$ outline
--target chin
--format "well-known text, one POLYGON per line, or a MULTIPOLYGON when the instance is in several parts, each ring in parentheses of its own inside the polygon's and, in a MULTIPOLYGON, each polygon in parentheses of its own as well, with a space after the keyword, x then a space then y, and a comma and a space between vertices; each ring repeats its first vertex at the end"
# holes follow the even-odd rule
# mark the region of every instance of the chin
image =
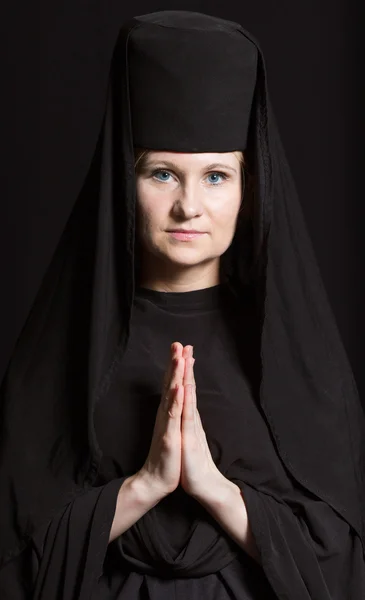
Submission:
POLYGON ((174 265, 177 267, 194 267, 205 262, 207 262, 203 259, 192 259, 188 260, 183 258, 179 259, 168 257, 166 257, 166 263, 171 264, 169 265, 174 265))
POLYGON ((176 265, 176 267, 196 267, 202 264, 215 260, 215 257, 209 256, 205 254, 189 252, 183 252, 172 255, 168 254, 164 256, 164 261, 172 265, 176 265))

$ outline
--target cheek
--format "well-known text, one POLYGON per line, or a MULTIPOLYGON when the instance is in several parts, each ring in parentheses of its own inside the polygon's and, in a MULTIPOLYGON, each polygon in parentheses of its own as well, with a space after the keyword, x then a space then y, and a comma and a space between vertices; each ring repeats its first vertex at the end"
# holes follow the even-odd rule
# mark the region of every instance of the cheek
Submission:
POLYGON ((137 218, 138 228, 141 234, 150 237, 164 226, 166 222, 166 212, 160 204, 145 200, 137 203, 137 218))
POLYGON ((150 233, 154 227, 153 216, 150 211, 146 210, 146 206, 139 206, 138 213, 138 227, 140 236, 145 237, 150 237, 150 233))
POLYGON ((241 203, 241 196, 233 198, 231 196, 229 200, 224 202, 212 213, 212 219, 217 227, 221 230, 228 235, 235 229, 237 218, 241 203))

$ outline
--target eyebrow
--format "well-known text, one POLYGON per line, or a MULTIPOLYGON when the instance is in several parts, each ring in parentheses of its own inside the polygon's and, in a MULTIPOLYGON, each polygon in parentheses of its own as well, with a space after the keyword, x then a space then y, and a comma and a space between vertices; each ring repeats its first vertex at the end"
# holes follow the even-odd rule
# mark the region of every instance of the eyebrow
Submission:
MULTIPOLYGON (((157 168, 161 166, 167 167, 179 171, 181 170, 179 166, 172 162, 167 160, 155 161, 157 162, 147 160, 144 167, 145 169, 153 167, 157 168)), ((225 164, 221 163, 212 163, 202 168, 202 171, 208 170, 212 170, 217 168, 221 168, 229 170, 237 173, 235 168, 225 164)))

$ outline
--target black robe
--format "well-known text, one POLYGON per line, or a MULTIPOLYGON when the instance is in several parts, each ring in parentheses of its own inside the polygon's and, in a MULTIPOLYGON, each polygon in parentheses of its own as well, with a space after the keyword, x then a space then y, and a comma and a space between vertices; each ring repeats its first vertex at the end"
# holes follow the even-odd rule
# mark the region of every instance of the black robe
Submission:
POLYGON ((82 597, 97 600, 197 600, 203 597, 207 600, 362 600, 365 596, 365 571, 360 540, 348 524, 328 505, 298 486, 281 461, 258 401, 259 369, 258 329, 250 289, 239 304, 225 285, 185 293, 165 293, 139 288, 134 300, 131 333, 126 351, 107 395, 97 407, 94 416, 97 437, 103 451, 103 460, 95 488, 79 496, 63 508, 42 531, 38 531, 25 551, 2 570, 0 577, 0 598, 22 600, 29 597, 34 586, 36 600, 75 600, 82 597), (241 488, 251 526, 261 558, 261 566, 233 542, 201 505, 179 488, 157 505, 121 536, 107 546, 118 492, 122 481, 141 467, 147 455, 160 396, 162 380, 173 341, 194 345, 198 406, 213 458, 221 472, 241 488))
MULTIPOLYGON (((15 348, 0 390, 0 597, 7 599, 30 597, 35 583, 35 600, 90 600, 93 594, 115 597, 121 594, 160 598, 182 592, 184 596, 200 595, 203 582, 216 598, 236 582, 233 597, 249 596, 253 587, 260 600, 269 594, 263 573, 277 597, 287 600, 359 600, 364 598, 365 498, 365 420, 354 378, 328 301, 270 103, 264 57, 256 39, 239 24, 189 11, 164 11, 136 17, 121 27, 111 61, 104 118, 89 171, 15 348), (223 303, 223 318, 207 309, 174 317, 135 293, 137 258, 135 147, 185 152, 224 152, 241 149, 253 178, 251 203, 250 185, 243 189, 243 206, 223 270, 238 303, 223 303), (129 469, 137 469, 145 458, 169 346, 175 336, 195 347, 199 407, 213 456, 224 475, 240 487, 263 566, 253 565, 243 553, 199 506, 184 496, 183 511, 173 509, 180 491, 148 513, 108 548, 108 540, 119 487, 129 469), (140 403, 148 397, 143 442, 140 446, 140 403), (123 395, 118 383, 130 381, 133 371, 139 385, 123 395), (184 539, 192 516, 199 521, 190 539, 184 539), (258 591, 246 577, 248 572, 267 589, 258 591), (146 317, 143 335, 136 339, 136 326, 146 317), (118 427, 115 435, 104 434, 111 422, 118 427), (255 306, 254 315, 245 303, 250 294, 255 306), (116 437, 126 446, 108 446, 116 437), (172 543, 165 537, 173 522, 172 543), (146 356, 148 338, 154 349, 146 356), (120 416, 109 412, 120 405, 120 416)), ((207 302, 211 292, 201 292, 207 302)))

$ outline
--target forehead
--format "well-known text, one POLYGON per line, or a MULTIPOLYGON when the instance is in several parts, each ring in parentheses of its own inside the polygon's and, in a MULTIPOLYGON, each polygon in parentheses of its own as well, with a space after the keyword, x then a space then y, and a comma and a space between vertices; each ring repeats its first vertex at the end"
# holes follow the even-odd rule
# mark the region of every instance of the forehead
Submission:
POLYGON ((167 151, 154 151, 152 150, 147 153, 144 160, 148 163, 173 163, 182 167, 188 168, 189 167, 195 167, 200 168, 213 163, 218 163, 227 164, 227 166, 236 166, 239 160, 233 152, 223 152, 186 153, 167 151))

